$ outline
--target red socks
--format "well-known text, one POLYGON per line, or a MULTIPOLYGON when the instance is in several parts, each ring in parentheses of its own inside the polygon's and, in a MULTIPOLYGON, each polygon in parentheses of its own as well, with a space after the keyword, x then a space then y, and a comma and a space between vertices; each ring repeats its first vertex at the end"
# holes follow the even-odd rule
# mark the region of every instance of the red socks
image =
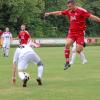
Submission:
POLYGON ((67 64, 68 62, 69 64, 69 59, 70 53, 70 49, 65 48, 64 51, 67 64))

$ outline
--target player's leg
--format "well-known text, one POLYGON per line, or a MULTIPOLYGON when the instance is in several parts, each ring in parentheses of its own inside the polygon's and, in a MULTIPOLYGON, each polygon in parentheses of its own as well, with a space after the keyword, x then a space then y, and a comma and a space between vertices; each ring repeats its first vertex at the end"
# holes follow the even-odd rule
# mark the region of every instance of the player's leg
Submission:
POLYGON ((5 57, 6 53, 6 44, 4 42, 2 46, 3 50, 3 54, 5 57))
POLYGON ((42 85, 42 81, 43 69, 44 67, 42 62, 39 56, 35 53, 29 56, 33 57, 32 58, 32 61, 37 64, 38 68, 38 72, 37 79, 36 79, 38 83, 38 85, 42 85))
POLYGON ((38 83, 38 85, 42 85, 42 79, 43 71, 43 67, 44 67, 41 61, 39 61, 37 65, 38 65, 38 78, 36 79, 38 83))
POLYGON ((21 57, 20 56, 18 63, 18 73, 19 77, 22 81, 23 83, 23 87, 26 87, 27 86, 27 82, 29 79, 30 78, 26 77, 24 73, 27 67, 28 62, 25 58, 25 56, 21 57))
POLYGON ((81 51, 80 56, 81 59, 83 64, 86 64, 87 62, 87 61, 86 57, 83 51, 81 51))
POLYGON ((77 44, 76 50, 79 55, 80 55, 80 54, 83 50, 83 46, 79 44, 77 44))
POLYGON ((66 60, 65 67, 64 65, 64 70, 65 70, 70 67, 70 63, 69 65, 70 59, 70 47, 73 43, 74 42, 71 38, 67 38, 66 41, 64 52, 66 60))
POLYGON ((79 54, 83 51, 84 41, 84 32, 80 32, 78 36, 77 34, 76 43, 77 43, 76 50, 79 55, 81 55, 79 54))
POLYGON ((6 44, 6 47, 5 54, 7 58, 9 54, 10 44, 6 44))
POLYGON ((76 41, 77 45, 77 49, 76 50, 79 54, 81 57, 81 58, 84 62, 82 63, 86 63, 87 61, 85 56, 83 52, 84 44, 84 31, 81 31, 77 37, 76 41))
POLYGON ((70 64, 74 64, 76 56, 76 42, 73 43, 72 52, 70 64))

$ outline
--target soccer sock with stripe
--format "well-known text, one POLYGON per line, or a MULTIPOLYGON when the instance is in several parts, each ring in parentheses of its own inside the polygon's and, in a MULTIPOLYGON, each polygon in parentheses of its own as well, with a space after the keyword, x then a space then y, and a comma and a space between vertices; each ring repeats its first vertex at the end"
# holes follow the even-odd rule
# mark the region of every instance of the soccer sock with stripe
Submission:
POLYGON ((42 78, 43 70, 43 66, 41 65, 39 66, 38 67, 38 78, 42 78))
POLYGON ((64 51, 65 56, 67 64, 68 62, 69 64, 69 59, 70 53, 70 49, 65 48, 64 51))

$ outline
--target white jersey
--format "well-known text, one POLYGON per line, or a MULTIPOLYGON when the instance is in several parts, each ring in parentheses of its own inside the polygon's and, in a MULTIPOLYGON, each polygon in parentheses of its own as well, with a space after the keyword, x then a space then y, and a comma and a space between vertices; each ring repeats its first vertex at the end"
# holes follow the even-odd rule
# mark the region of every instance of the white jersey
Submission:
POLYGON ((16 49, 13 60, 13 63, 17 63, 19 58, 24 56, 25 54, 30 53, 36 54, 34 50, 28 45, 24 45, 16 49))
POLYGON ((4 43, 9 43, 10 45, 10 39, 12 38, 12 34, 9 32, 5 32, 2 34, 3 42, 4 43))
POLYGON ((28 45, 24 45, 24 47, 22 47, 20 53, 19 57, 21 57, 25 55, 26 53, 30 52, 35 53, 35 51, 28 45))

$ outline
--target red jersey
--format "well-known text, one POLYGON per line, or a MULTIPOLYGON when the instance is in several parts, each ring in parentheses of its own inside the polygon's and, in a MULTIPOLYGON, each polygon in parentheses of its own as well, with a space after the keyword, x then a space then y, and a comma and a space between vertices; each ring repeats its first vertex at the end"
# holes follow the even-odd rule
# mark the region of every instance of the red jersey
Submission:
POLYGON ((26 31, 20 31, 20 32, 18 36, 18 37, 20 40, 20 44, 27 44, 29 37, 30 39, 30 34, 26 31))
POLYGON ((90 17, 91 13, 90 13, 84 9, 80 7, 79 7, 73 11, 67 10, 62 11, 62 15, 67 15, 69 19, 70 23, 70 25, 69 29, 71 32, 84 31, 85 31, 86 27, 86 19, 90 17))

